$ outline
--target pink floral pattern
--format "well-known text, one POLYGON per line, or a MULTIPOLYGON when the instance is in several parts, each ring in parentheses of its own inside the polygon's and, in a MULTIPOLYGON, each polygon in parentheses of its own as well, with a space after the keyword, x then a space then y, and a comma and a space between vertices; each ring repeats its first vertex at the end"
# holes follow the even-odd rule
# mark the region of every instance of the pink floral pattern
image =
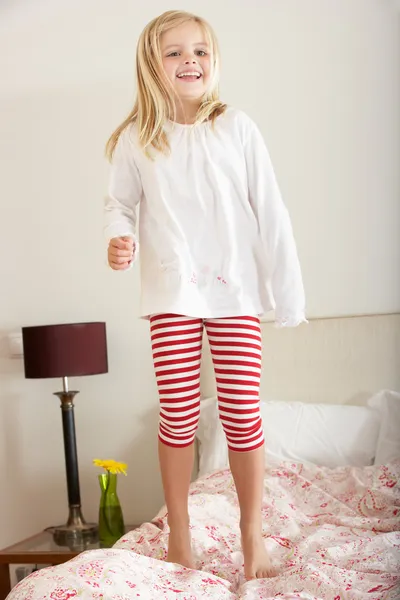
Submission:
POLYGON ((400 462, 380 467, 327 469, 286 462, 269 466, 266 473, 263 509, 266 543, 278 572, 275 578, 248 582, 244 582, 238 523, 238 503, 230 471, 217 472, 193 484, 190 495, 192 535, 198 570, 190 570, 164 562, 168 538, 165 510, 161 511, 155 520, 126 535, 111 549, 94 550, 83 553, 68 563, 40 571, 22 581, 9 595, 8 600, 134 600, 138 599, 181 600, 212 599, 217 600, 361 600, 398 600, 400 596, 400 492, 399 488, 400 462))

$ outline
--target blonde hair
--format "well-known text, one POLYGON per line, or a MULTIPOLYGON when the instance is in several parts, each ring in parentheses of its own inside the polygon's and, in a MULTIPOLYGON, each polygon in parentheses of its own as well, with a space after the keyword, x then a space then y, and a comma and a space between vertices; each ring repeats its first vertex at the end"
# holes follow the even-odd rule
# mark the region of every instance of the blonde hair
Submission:
POLYGON ((188 22, 193 21, 202 27, 209 41, 212 61, 212 79, 207 92, 203 98, 196 116, 195 124, 208 120, 214 122, 217 117, 225 111, 226 107, 219 99, 219 65, 220 59, 217 39, 213 30, 207 21, 193 14, 183 11, 167 11, 150 22, 143 31, 138 41, 136 57, 137 95, 133 109, 125 120, 114 132, 109 139, 106 146, 106 156, 111 160, 120 135, 130 125, 136 122, 138 131, 140 145, 147 154, 150 146, 160 152, 167 153, 170 147, 163 126, 167 119, 175 120, 176 114, 175 100, 177 100, 176 93, 163 68, 160 44, 160 38, 163 32, 188 22))

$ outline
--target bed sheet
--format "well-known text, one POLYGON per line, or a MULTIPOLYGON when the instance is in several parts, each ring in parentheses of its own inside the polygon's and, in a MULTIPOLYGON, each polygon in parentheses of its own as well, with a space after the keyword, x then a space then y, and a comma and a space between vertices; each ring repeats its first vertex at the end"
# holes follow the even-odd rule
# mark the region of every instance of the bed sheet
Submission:
POLYGON ((38 571, 21 582, 10 594, 9 600, 99 600, 168 599, 185 600, 207 599, 276 600, 400 600, 400 491, 399 487, 400 461, 388 465, 359 468, 344 467, 333 470, 287 462, 269 465, 266 470, 263 505, 263 516, 265 541, 277 571, 277 577, 244 583, 238 524, 238 502, 229 470, 217 472, 194 483, 190 493, 190 505, 192 536, 198 570, 190 570, 164 562, 168 538, 165 509, 161 511, 155 520, 124 536, 113 548, 88 551, 65 564, 38 571))

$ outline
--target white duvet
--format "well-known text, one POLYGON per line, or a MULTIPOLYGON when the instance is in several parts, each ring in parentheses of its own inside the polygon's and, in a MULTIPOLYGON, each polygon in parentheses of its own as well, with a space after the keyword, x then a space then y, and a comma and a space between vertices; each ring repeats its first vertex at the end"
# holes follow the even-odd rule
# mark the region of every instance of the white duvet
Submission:
POLYGON ((269 466, 266 471, 263 509, 266 544, 279 574, 273 579, 244 582, 238 523, 238 503, 229 471, 218 472, 193 484, 190 497, 193 542, 198 561, 198 571, 190 570, 164 562, 168 538, 165 511, 151 524, 146 524, 122 538, 113 549, 87 551, 66 564, 38 571, 21 582, 10 594, 9 600, 118 600, 157 599, 194 600, 198 599, 233 600, 295 600, 400 600, 400 492, 399 488, 400 462, 378 467, 327 469, 285 462, 269 466))

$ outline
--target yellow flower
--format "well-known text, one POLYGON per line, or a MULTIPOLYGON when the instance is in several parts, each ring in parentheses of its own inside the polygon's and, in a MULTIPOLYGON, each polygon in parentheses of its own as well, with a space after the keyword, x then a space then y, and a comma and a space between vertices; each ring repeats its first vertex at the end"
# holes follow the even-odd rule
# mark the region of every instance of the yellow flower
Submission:
POLYGON ((126 477, 127 473, 127 464, 113 460, 106 460, 94 459, 93 461, 94 465, 104 469, 109 472, 113 474, 118 474, 123 473, 126 477))

